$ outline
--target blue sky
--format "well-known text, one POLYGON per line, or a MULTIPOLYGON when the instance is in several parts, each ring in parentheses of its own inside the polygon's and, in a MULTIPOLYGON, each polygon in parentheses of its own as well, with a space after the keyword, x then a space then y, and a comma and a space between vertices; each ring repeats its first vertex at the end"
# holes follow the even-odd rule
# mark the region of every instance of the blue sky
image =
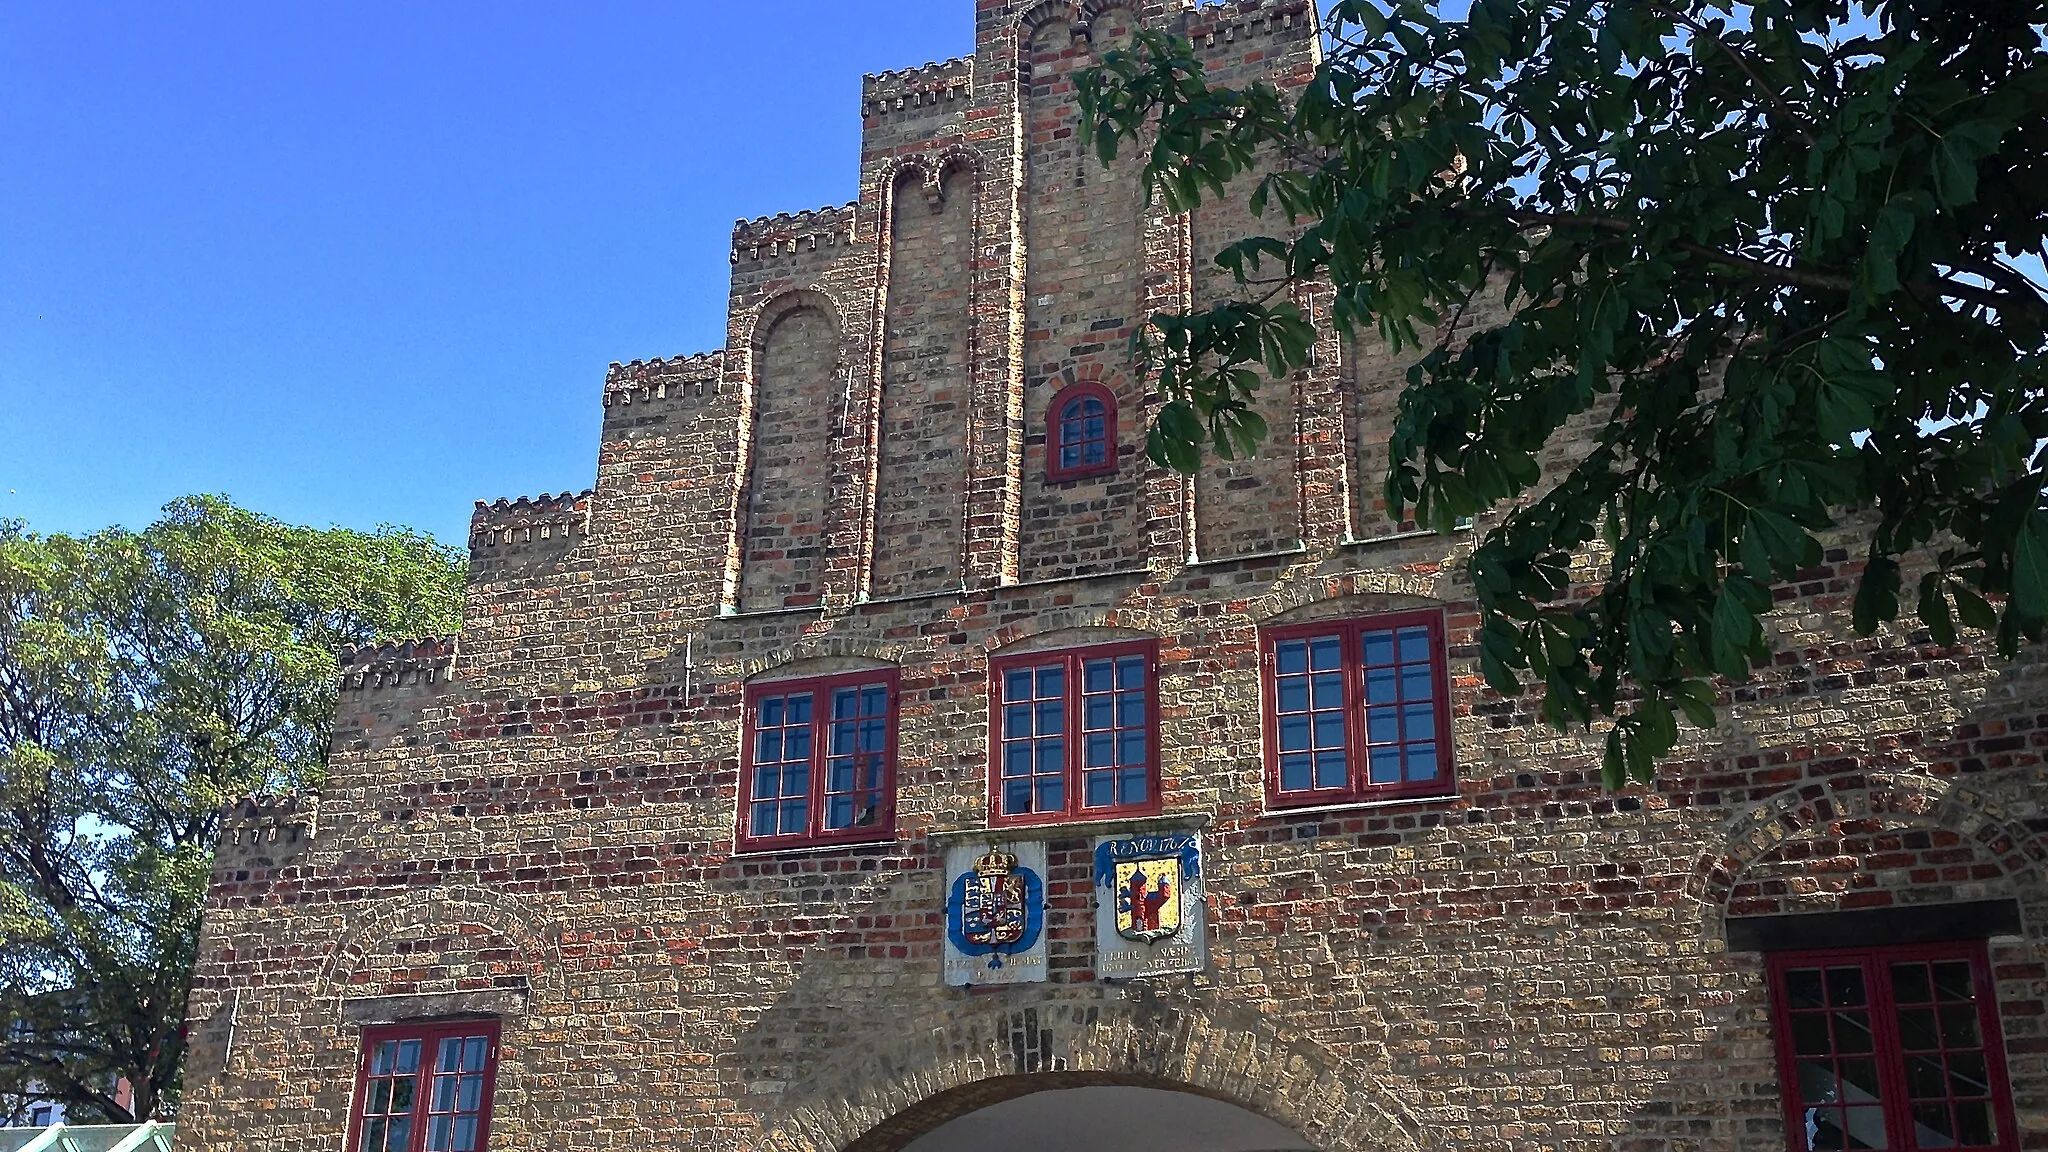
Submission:
POLYGON ((0 6, 0 513, 45 532, 145 524, 167 499, 205 490, 299 523, 410 524, 459 544, 473 499, 586 487, 593 477, 603 371, 607 362, 708 350, 722 343, 733 219, 844 202, 854 198, 861 74, 970 52, 972 0, 787 0, 750 4, 688 0, 545 6, 529 3, 140 3, 133 0, 9 0, 0 6))

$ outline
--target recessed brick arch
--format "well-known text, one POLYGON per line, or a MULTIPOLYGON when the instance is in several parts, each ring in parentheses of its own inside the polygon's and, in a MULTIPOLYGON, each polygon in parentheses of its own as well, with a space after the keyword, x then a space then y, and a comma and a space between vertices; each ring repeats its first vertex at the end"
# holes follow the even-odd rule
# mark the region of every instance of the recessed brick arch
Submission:
POLYGON ((960 1115, 1030 1092, 1095 1085, 1130 1085, 1186 1091, 1239 1105, 1293 1129, 1328 1152, 1419 1152, 1430 1144, 1375 1070, 1358 1066, 1286 1030, 1265 1016, 1208 999, 1105 985, 947 1003, 895 1023, 882 1034, 844 1051, 788 1093, 762 1122, 767 1147, 782 1152, 888 1152, 960 1115))

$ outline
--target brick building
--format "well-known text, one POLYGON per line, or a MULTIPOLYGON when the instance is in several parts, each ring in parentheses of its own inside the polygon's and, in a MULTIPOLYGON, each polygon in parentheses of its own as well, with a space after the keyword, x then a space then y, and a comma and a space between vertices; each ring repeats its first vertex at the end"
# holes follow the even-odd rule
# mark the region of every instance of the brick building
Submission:
POLYGON ((1312 371, 1261 392, 1276 437, 1260 457, 1181 478, 1150 465, 1141 447, 1152 404, 1123 358, 1142 316, 1228 289, 1205 257, 1253 226, 1236 203, 1173 218, 1143 204, 1132 164, 1097 165, 1077 136, 1073 73, 1140 20, 1188 33, 1217 77, 1301 83, 1316 56, 1315 12, 1301 0, 977 3, 973 55, 865 80, 858 201, 735 227, 728 345, 722 352, 611 366, 594 489, 476 507, 464 634, 348 654, 329 774, 321 794, 237 804, 219 849, 193 997, 181 1147, 206 1150, 635 1149, 1630 1149, 2048 1147, 2042 687, 2037 671, 1903 632, 1849 639, 1847 550, 1783 591, 1778 662, 1730 693, 1722 727, 1687 744, 1653 789, 1602 790, 1596 740, 1558 736, 1481 684, 1460 560, 1471 544, 1390 523, 1374 497, 1403 363, 1330 338, 1312 371))

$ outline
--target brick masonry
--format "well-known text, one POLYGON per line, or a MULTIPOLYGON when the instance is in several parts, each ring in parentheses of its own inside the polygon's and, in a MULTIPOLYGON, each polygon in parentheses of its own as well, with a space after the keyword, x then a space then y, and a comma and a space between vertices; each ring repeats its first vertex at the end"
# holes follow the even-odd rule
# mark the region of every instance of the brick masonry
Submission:
POLYGON ((866 79, 860 198, 853 204, 736 225, 726 350, 611 367, 593 490, 477 507, 464 634, 347 654, 329 774, 319 795, 236 805, 219 849, 189 1015, 192 1044, 180 1144, 194 1149, 339 1152, 364 1021, 481 1005, 504 1016, 493 1148, 894 1149, 952 1116, 1025 1091, 1101 1082, 1168 1086, 1242 1103, 1333 1149, 1759 1150, 1785 1147, 1760 956, 1728 948, 1730 918, 1986 900, 2016 900, 2024 928, 1992 946, 2024 1148, 2048 1149, 2048 887, 2043 886, 2048 699, 2034 656, 2010 664, 1906 630, 1849 640, 1845 622, 1856 566, 1845 547, 1782 592, 1778 662, 1728 693, 1722 727, 1692 739, 1654 787, 1610 795, 1597 784, 1598 742, 1551 732, 1477 677, 1475 621, 1457 564, 1470 539, 1421 537, 1388 520, 1377 494, 1403 361, 1374 348, 1329 346, 1318 367, 1263 397, 1278 440, 1261 456, 1184 481, 1142 460, 1150 404, 1123 359, 1124 341, 1150 308, 1218 298, 1208 251, 1258 225, 1227 204, 1178 220, 1142 203, 1132 169, 1096 167, 1073 132, 1072 73, 1139 21, 1188 31, 1220 76, 1297 82, 1315 58, 1313 11, 1295 0, 1191 6, 977 0, 973 56, 866 79), (1094 979, 1086 833, 1051 831, 1050 983, 974 992, 946 988, 939 967, 945 835, 986 826, 987 660, 1000 650, 1140 635, 1159 638, 1165 807, 1207 820, 1212 967, 1203 974, 1114 985, 1094 979), (1292 815, 1264 811, 1256 634, 1263 623, 1429 606, 1447 611, 1459 794, 1443 800, 1292 815), (897 841, 809 853, 734 854, 742 698, 749 676, 899 666, 902 670, 897 841), (1045 482, 1044 405, 1064 381, 1099 379, 1119 398, 1124 465, 1113 478, 1045 482))

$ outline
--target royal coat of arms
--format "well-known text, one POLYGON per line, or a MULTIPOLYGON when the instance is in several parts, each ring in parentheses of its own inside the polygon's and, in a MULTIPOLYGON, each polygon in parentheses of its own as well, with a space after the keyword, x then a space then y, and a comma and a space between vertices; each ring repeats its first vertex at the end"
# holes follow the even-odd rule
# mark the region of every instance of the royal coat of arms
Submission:
POLYGON ((1097 905, 1097 976, 1113 980, 1200 970, 1206 967, 1206 895, 1203 887, 1199 832, 1185 832, 1102 838, 1096 842, 1094 870, 1097 905))
POLYGON ((1045 848, 1042 842, 990 847, 979 853, 965 845, 948 852, 947 923, 944 978, 952 985, 1030 982, 1046 980, 1047 964, 1043 928, 1045 904, 1045 848))

